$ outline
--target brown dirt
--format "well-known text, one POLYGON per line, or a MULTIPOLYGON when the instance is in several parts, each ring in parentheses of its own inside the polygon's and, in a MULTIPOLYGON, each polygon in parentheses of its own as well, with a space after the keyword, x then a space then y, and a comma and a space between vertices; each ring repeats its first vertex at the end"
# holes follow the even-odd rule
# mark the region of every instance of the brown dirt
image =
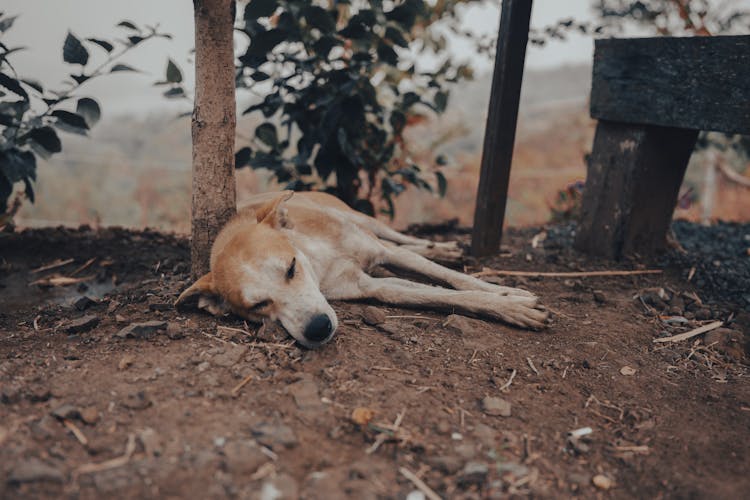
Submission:
MULTIPOLYGON (((747 498, 750 494, 750 388, 746 366, 697 341, 654 345, 652 338, 681 330, 665 326, 632 297, 649 286, 690 292, 683 269, 666 269, 664 275, 611 278, 505 280, 537 292, 557 316, 548 332, 534 333, 484 321, 455 317, 446 325, 447 314, 385 307, 386 323, 373 327, 361 321, 366 304, 334 303, 342 325, 335 341, 315 352, 299 349, 274 327, 261 328, 230 318, 216 319, 194 311, 176 311, 168 306, 187 282, 187 241, 157 233, 109 229, 97 231, 52 229, 0 235, 0 288, 0 498, 219 497, 261 498, 275 487, 287 498, 403 498, 416 488, 398 471, 401 466, 413 472, 444 498, 544 497, 747 498), (56 272, 66 277, 92 257, 97 260, 76 276, 93 276, 87 288, 40 289, 27 283, 56 272), (135 339, 114 336, 132 322, 163 321, 165 327, 135 339), (511 404, 511 416, 494 416, 481 405, 486 396, 500 397, 511 404), (67 333, 71 322, 87 315, 97 316, 99 323, 87 331, 67 333), (374 410, 374 419, 362 427, 351 420, 356 407, 374 410), (83 311, 68 304, 84 293, 103 298, 83 311), (75 261, 58 269, 31 275, 30 270, 66 257, 75 261), (575 443, 568 440, 568 431, 591 426, 592 433, 575 443), (612 482, 609 491, 593 485, 602 475, 612 482), (84 447, 70 429, 76 427, 89 442, 84 447), (126 460, 107 462, 125 454, 130 435, 131 450, 126 460), (231 390, 247 377, 252 379, 238 391, 231 390), (53 411, 70 419, 68 424, 52 415, 53 411), (499 390, 516 372, 509 389, 499 390), (623 375, 625 366, 635 369, 634 375, 623 375)), ((508 238, 509 254, 469 265, 548 271, 614 268, 612 264, 585 261, 568 250, 531 249, 531 231, 515 232, 508 238)), ((706 307, 713 319, 728 319, 732 305, 706 307)), ((747 332, 750 328, 747 313, 739 313, 732 327, 747 332)))

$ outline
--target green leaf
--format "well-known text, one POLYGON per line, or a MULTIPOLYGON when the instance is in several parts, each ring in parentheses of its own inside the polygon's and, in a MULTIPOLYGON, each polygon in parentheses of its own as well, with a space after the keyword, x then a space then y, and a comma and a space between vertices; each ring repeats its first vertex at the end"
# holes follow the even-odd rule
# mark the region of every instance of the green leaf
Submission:
POLYGON ((138 72, 140 71, 128 65, 124 64, 116 64, 110 69, 110 73, 118 72, 123 71, 129 71, 138 72))
POLYGON ((318 29, 324 34, 329 34, 335 30, 335 21, 331 13, 318 6, 309 6, 303 10, 303 15, 310 26, 318 29))
POLYGON ((440 171, 436 171, 435 173, 437 181, 438 187, 438 191, 440 198, 444 198, 446 193, 447 187, 447 181, 444 175, 440 171))
POLYGON ((381 40, 379 40, 377 48, 377 53, 380 60, 392 66, 397 66, 398 62, 398 56, 394 49, 390 46, 381 40))
POLYGON ((357 199, 354 203, 353 208, 358 211, 374 218, 375 214, 375 210, 373 204, 369 200, 365 199, 357 199))
POLYGON ((0 33, 4 33, 6 31, 11 28, 18 16, 13 16, 11 17, 7 17, 3 19, 0 19, 0 33))
POLYGON ((168 98, 176 98, 183 97, 186 95, 183 87, 179 86, 173 86, 164 92, 163 95, 168 98))
POLYGON ((248 147, 243 147, 235 153, 235 168, 237 169, 245 167, 250 165, 250 161, 252 156, 252 149, 248 147))
POLYGON ((279 44, 283 42, 287 39, 287 33, 284 31, 277 28, 259 33, 251 40, 251 43, 245 55, 254 56, 265 56, 269 53, 279 44))
POLYGON ((394 8, 390 11, 385 13, 386 19, 399 23, 405 31, 411 31, 411 30, 415 23, 417 16, 424 11, 424 4, 422 0, 405 0, 403 3, 394 8))
POLYGON ((97 45, 102 48, 108 53, 110 53, 114 50, 114 46, 109 42, 105 40, 98 39, 92 38, 87 38, 86 40, 97 45))
POLYGON ((28 94, 22 87, 17 79, 11 77, 3 73, 0 73, 0 86, 4 87, 17 95, 21 97, 25 100, 29 100, 28 94))
POLYGON ((79 84, 79 85, 84 82, 88 80, 90 77, 89 75, 81 74, 77 75, 73 74, 70 74, 71 78, 79 84))
POLYGON ((30 179, 28 178, 24 178, 23 180, 25 187, 25 194, 31 203, 35 203, 35 196, 33 188, 33 186, 30 179))
POLYGON ((276 147, 278 144, 278 138, 276 128, 274 125, 268 122, 266 122, 256 127, 255 134, 258 139, 265 144, 272 147, 276 147))
POLYGON ((387 26, 385 33, 385 38, 391 41, 396 45, 402 47, 407 48, 409 45, 401 30, 393 26, 387 26))
POLYGON ((447 106, 448 98, 448 92, 438 91, 435 96, 434 101, 435 110, 439 113, 444 112, 447 106))
POLYGON ((88 130, 89 127, 84 117, 76 113, 71 112, 63 110, 56 110, 51 113, 51 115, 57 118, 59 122, 63 123, 63 124, 77 129, 88 130))
POLYGON ((271 76, 266 73, 261 71, 254 71, 250 76, 251 79, 256 82, 261 82, 269 79, 270 77, 271 76))
POLYGON ((174 61, 170 58, 168 61, 166 72, 166 80, 171 83, 180 83, 183 81, 183 77, 181 71, 174 61))
POLYGON ((87 64, 89 55, 87 49, 82 45, 81 41, 70 32, 68 32, 63 47, 63 59, 66 63, 85 65, 87 64))
POLYGON ((37 91, 38 93, 43 94, 43 87, 42 85, 38 80, 24 79, 19 80, 37 91))
POLYGON ((246 6, 244 12, 244 20, 255 20, 262 17, 267 17, 273 14, 278 6, 278 0, 251 0, 246 6))
POLYGON ((22 181, 27 178, 36 179, 36 159, 33 153, 26 151, 21 151, 17 148, 12 148, 4 151, 0 151, 0 171, 7 179, 11 184, 22 181))
POLYGON ((132 22, 127 20, 123 20, 116 25, 117 27, 121 27, 134 31, 140 31, 138 27, 132 22))
POLYGON ((82 116, 89 128, 96 124, 100 120, 101 114, 101 110, 97 101, 91 98, 86 97, 78 100, 76 107, 76 113, 82 116))
POLYGON ((25 135, 31 139, 50 153, 56 153, 62 150, 61 142, 54 129, 48 126, 45 126, 33 129, 25 135))

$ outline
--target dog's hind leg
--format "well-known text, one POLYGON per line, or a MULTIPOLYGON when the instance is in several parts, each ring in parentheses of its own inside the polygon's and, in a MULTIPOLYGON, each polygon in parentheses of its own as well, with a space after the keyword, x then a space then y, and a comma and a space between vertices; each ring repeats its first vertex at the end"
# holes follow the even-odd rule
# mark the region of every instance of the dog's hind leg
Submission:
POLYGON ((409 246, 414 252, 416 248, 436 248, 453 251, 459 250, 457 242, 453 241, 449 242, 434 242, 429 240, 403 234, 374 218, 357 212, 347 212, 347 216, 361 226, 372 232, 380 239, 400 245, 409 246))
POLYGON ((458 290, 475 290, 495 293, 501 295, 524 297, 530 298, 535 297, 532 293, 517 288, 505 287, 485 282, 474 277, 447 268, 431 261, 409 250, 396 246, 387 246, 382 258, 382 264, 414 272, 447 284, 458 290))
POLYGON ((526 328, 543 329, 549 313, 537 307, 536 297, 502 295, 479 290, 453 290, 411 282, 398 278, 373 278, 363 272, 359 279, 359 296, 347 297, 353 299, 372 298, 385 303, 409 307, 434 308, 467 313, 486 318, 504 321, 508 323, 526 328))

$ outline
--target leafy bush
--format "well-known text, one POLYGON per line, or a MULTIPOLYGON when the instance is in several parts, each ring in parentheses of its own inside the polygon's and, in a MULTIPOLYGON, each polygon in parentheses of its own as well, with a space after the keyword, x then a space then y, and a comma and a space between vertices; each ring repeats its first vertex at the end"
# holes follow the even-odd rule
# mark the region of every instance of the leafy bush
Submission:
POLYGON ((34 201, 33 183, 36 179, 37 157, 47 158, 61 151, 62 145, 57 130, 83 135, 98 121, 101 115, 101 109, 97 101, 89 97, 77 97, 79 89, 88 81, 108 74, 137 70, 130 66, 118 62, 122 56, 137 46, 153 38, 171 36, 160 32, 154 27, 141 28, 129 21, 122 21, 117 26, 126 33, 124 40, 110 40, 98 38, 89 38, 82 40, 69 32, 62 47, 63 60, 75 68, 70 75, 71 80, 62 83, 59 89, 46 89, 42 83, 18 76, 8 56, 23 49, 19 47, 10 48, 2 42, 2 37, 13 25, 16 18, 0 13, 0 226, 8 220, 19 205, 18 198, 9 206, 16 184, 23 184, 25 197, 30 201, 34 201), (94 64, 88 48, 95 48, 107 54, 102 62, 94 64))
POLYGON ((304 190, 319 189, 333 193, 350 205, 366 213, 375 214, 374 196, 380 194, 382 212, 393 215, 393 199, 410 185, 444 194, 447 182, 439 169, 446 161, 438 156, 431 165, 417 165, 410 156, 403 135, 407 126, 422 119, 425 113, 443 113, 448 103, 448 84, 471 76, 470 68, 455 63, 442 53, 442 64, 434 71, 419 71, 413 59, 418 52, 433 51, 437 55, 445 45, 444 37, 433 25, 442 18, 445 29, 456 29, 456 6, 469 2, 458 0, 441 1, 433 6, 422 0, 384 2, 380 0, 346 1, 318 4, 309 0, 250 0, 236 28, 248 37, 247 50, 239 56, 236 80, 238 88, 250 89, 265 96, 262 101, 247 108, 244 113, 260 112, 266 121, 257 127, 251 143, 236 152, 236 167, 269 168, 287 189, 304 190))

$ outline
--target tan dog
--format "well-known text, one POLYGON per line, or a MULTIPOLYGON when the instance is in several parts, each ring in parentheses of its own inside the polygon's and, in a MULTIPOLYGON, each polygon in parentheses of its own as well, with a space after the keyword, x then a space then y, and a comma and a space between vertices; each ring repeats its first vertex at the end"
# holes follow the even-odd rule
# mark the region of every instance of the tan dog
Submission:
POLYGON ((218 235, 211 252, 211 272, 201 278, 181 294, 177 301, 178 306, 197 294, 200 307, 218 315, 231 312, 253 321, 262 321, 265 317, 278 322, 303 346, 316 347, 331 339, 338 325, 337 317, 327 300, 375 299, 381 302, 402 306, 445 309, 503 321, 519 326, 536 329, 544 327, 548 314, 537 305, 537 297, 523 290, 494 285, 441 266, 427 259, 460 252, 455 243, 437 243, 401 234, 373 218, 355 211, 333 196, 315 192, 296 193, 284 192, 257 195, 218 235), (367 273, 379 265, 408 270, 449 285, 454 289, 432 286, 393 277, 377 278, 367 273))

